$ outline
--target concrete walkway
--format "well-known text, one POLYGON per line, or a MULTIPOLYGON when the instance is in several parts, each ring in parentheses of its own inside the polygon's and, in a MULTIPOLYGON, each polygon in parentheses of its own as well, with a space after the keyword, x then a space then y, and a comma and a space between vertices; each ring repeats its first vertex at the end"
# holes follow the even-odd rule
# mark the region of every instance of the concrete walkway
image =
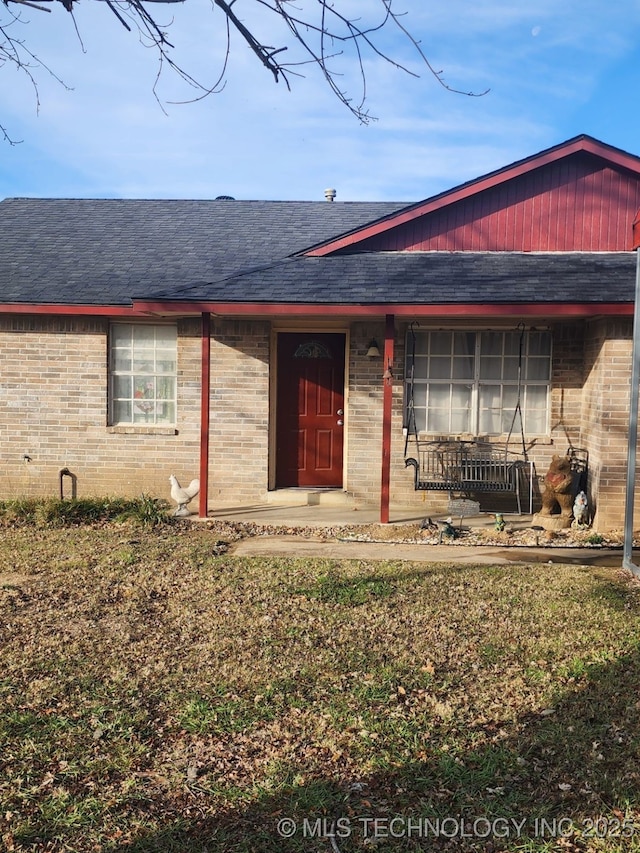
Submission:
MULTIPOLYGON (((336 505, 322 501, 318 504, 272 503, 230 507, 212 507, 209 514, 211 520, 252 523, 266 527, 264 535, 247 537, 233 544, 230 552, 242 556, 281 556, 368 560, 397 560, 467 564, 549 563, 618 567, 622 567, 622 549, 596 548, 531 547, 515 546, 446 544, 442 545, 347 541, 352 527, 363 525, 378 525, 379 509, 373 506, 336 505), (323 538, 321 532, 332 527, 332 539, 323 538), (299 535, 295 528, 305 528, 305 536, 299 535), (318 538, 313 537, 313 529, 318 529, 318 538), (344 526, 344 540, 339 531, 344 526)), ((428 502, 407 507, 391 507, 390 527, 419 524, 428 514, 428 502)), ((478 529, 494 527, 495 517, 491 513, 463 518, 463 525, 478 529)), ((515 530, 530 528, 532 520, 530 515, 506 515, 507 526, 515 530)), ((460 518, 453 518, 454 524, 460 524, 460 518)))
POLYGON ((288 535, 250 537, 233 544, 229 552, 239 556, 258 556, 308 558, 347 559, 370 561, 385 560, 397 560, 419 562, 441 562, 463 564, 557 563, 577 565, 622 567, 622 550, 595 548, 536 548, 514 547, 388 543, 330 540, 317 540, 288 535))

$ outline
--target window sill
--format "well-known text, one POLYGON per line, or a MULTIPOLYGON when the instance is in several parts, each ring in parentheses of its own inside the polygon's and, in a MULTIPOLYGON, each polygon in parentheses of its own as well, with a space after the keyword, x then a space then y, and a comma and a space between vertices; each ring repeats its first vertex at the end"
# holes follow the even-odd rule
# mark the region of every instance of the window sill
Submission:
POLYGON ((142 435, 178 435, 178 429, 172 426, 149 425, 126 425, 115 425, 107 427, 107 432, 111 434, 142 435))

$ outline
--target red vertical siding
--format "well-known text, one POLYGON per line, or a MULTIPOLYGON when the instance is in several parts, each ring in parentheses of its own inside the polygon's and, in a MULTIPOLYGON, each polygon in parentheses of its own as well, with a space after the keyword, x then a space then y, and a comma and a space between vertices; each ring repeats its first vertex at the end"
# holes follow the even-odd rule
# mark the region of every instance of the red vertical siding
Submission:
POLYGON ((640 178, 632 173, 616 167, 589 153, 580 152, 488 189, 359 243, 359 250, 402 251, 626 251, 632 247, 632 224, 640 204, 640 178))

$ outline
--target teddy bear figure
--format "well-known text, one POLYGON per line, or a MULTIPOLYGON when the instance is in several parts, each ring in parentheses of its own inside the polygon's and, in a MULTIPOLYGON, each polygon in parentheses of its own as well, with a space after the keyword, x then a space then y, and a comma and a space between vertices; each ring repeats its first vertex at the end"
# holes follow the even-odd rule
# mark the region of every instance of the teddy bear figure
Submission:
POLYGON ((542 504, 541 515, 546 516, 557 514, 558 507, 561 516, 566 518, 571 517, 572 513, 573 498, 572 494, 573 478, 570 458, 566 456, 562 457, 554 453, 548 470, 544 478, 545 490, 542 495, 542 504))

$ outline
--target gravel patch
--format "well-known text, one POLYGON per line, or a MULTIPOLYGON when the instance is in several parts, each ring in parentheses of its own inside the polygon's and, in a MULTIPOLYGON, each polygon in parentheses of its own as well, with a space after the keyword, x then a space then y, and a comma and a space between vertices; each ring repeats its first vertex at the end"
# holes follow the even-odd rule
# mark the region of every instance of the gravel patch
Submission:
POLYGON ((206 527, 222 539, 231 542, 251 537, 282 536, 293 536, 316 541, 342 541, 384 543, 465 546, 482 546, 556 548, 621 548, 623 544, 623 531, 612 531, 605 534, 595 533, 588 528, 571 528, 559 531, 536 530, 530 527, 519 527, 507 525, 504 530, 498 531, 490 523, 477 527, 470 523, 453 523, 453 536, 436 523, 431 527, 424 528, 419 524, 374 524, 338 525, 326 527, 265 524, 240 521, 236 522, 211 519, 205 523, 206 527))

